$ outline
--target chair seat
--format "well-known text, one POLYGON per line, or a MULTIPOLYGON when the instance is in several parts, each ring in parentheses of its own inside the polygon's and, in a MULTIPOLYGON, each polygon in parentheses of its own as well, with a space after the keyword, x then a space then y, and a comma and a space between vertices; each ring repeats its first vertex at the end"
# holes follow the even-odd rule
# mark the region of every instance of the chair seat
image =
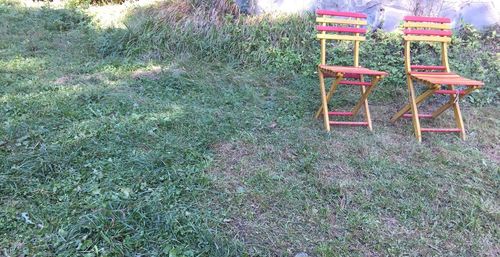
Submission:
POLYGON ((483 86, 484 84, 483 82, 469 79, 460 76, 454 73, 450 72, 410 72, 411 77, 420 81, 438 85, 452 85, 475 86, 483 86))
POLYGON ((320 70, 324 73, 331 76, 337 76, 335 75, 339 73, 344 74, 368 75, 371 76, 384 76, 388 74, 385 72, 377 71, 368 69, 363 67, 343 66, 342 66, 341 66, 319 65, 320 70))

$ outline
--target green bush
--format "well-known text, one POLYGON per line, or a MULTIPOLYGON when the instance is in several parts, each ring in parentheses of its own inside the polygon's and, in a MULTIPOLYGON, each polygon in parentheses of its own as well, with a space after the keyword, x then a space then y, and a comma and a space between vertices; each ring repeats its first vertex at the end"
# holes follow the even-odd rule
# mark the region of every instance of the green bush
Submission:
MULTIPOLYGON (((210 5, 200 0, 183 1, 171 0, 152 7, 132 10, 126 21, 126 30, 103 36, 99 41, 99 48, 104 55, 117 54, 125 54, 130 55, 152 53, 156 56, 173 58, 180 53, 186 53, 205 62, 223 62, 242 67, 256 67, 285 75, 292 73, 314 76, 319 57, 319 45, 315 37, 313 14, 273 16, 269 15, 255 16, 239 15, 231 6, 231 1, 218 0, 216 5, 210 5)), ((499 91, 494 85, 498 85, 498 71, 499 65, 495 47, 498 43, 498 37, 494 33, 496 29, 481 33, 464 24, 457 32, 450 50, 451 67, 462 75, 485 81, 486 85, 484 89, 469 98, 471 102, 479 105, 490 104, 498 101, 499 91)), ((361 64, 365 67, 388 71, 391 75, 383 81, 378 94, 383 97, 394 97, 398 87, 402 93, 406 82, 404 70, 402 39, 400 32, 384 32, 379 30, 367 34, 368 40, 362 43, 361 64)), ((413 63, 428 64, 439 64, 439 45, 413 44, 413 63)), ((335 64, 352 65, 352 46, 344 43, 329 45, 328 53, 335 64)))
POLYGON ((494 26, 482 32, 476 30, 472 25, 464 24, 457 30, 457 34, 450 48, 450 64, 457 73, 483 81, 485 84, 484 89, 476 91, 467 98, 472 102, 478 105, 486 105, 498 103, 500 99, 500 88, 497 86, 500 85, 500 61, 498 51, 499 39, 497 33, 499 26, 494 26))
POLYGON ((50 31, 66 31, 74 29, 78 27, 86 24, 90 21, 89 18, 77 9, 51 9, 47 7, 43 7, 40 12, 39 16, 43 23, 44 28, 50 31))
POLYGON ((93 5, 97 5, 114 4, 121 4, 125 2, 125 0, 68 0, 66 4, 69 7, 76 7, 93 5))

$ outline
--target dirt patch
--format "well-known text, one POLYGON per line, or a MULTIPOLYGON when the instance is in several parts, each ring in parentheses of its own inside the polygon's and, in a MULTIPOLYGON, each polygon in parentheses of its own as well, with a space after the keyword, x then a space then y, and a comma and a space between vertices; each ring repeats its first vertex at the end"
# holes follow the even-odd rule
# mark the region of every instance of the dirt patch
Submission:
POLYGON ((494 246, 487 247, 485 251, 484 252, 485 256, 492 257, 496 256, 500 256, 500 247, 498 245, 494 245, 494 246))
POLYGON ((318 173, 320 183, 326 186, 333 183, 344 186, 351 186, 355 184, 364 177, 363 176, 362 172, 354 169, 344 162, 336 162, 320 162, 323 164, 318 166, 318 173))
POLYGON ((269 172, 270 175, 280 175, 279 166, 285 163, 291 163, 297 160, 297 155, 293 149, 288 147, 278 147, 268 144, 260 145, 256 145, 240 142, 224 142, 212 146, 215 153, 215 161, 208 173, 216 177, 220 183, 232 185, 234 187, 243 186, 245 182, 251 177, 262 171, 269 172))
POLYGON ((54 83, 58 85, 63 85, 68 83, 73 80, 73 77, 70 75, 67 75, 63 76, 55 80, 54 83))
POLYGON ((489 147, 484 147, 482 150, 491 160, 495 162, 495 163, 500 165, 500 154, 499 147, 495 147, 487 148, 489 147))
POLYGON ((153 66, 153 67, 146 69, 139 69, 133 72, 131 76, 134 79, 145 79, 156 80, 160 78, 160 74, 162 73, 162 68, 159 66, 153 66))
POLYGON ((211 169, 207 171, 214 179, 216 188, 226 192, 224 199, 216 200, 222 202, 229 201, 235 212, 231 217, 225 221, 224 230, 228 231, 239 240, 245 243, 249 252, 256 256, 266 253, 283 254, 284 252, 293 253, 292 249, 302 246, 307 248, 311 242, 288 242, 285 238, 296 240, 301 238, 300 234, 316 234, 309 231, 315 230, 315 224, 308 215, 297 210, 298 206, 289 206, 285 203, 289 201, 282 198, 283 192, 287 190, 287 185, 301 185, 301 173, 283 173, 283 167, 288 167, 298 162, 298 156, 294 148, 286 145, 277 146, 270 144, 257 145, 241 142, 225 142, 212 146, 215 153, 215 159, 211 169), (261 176, 266 177, 261 180, 261 176))
MULTIPOLYGON (((224 142, 213 146, 215 154, 215 161, 208 173, 216 177, 216 181, 223 183, 232 185, 233 189, 235 187, 242 186, 244 180, 248 177, 249 173, 254 173, 250 166, 242 164, 252 159, 251 154, 255 152, 254 146, 238 142, 224 142)), ((251 167, 255 169, 255 166, 251 167)))
POLYGON ((107 80, 106 76, 104 74, 100 73, 95 73, 97 74, 89 74, 77 75, 75 74, 65 75, 56 79, 53 84, 60 85, 73 85, 78 83, 91 84, 97 84, 102 83, 102 82, 107 80))

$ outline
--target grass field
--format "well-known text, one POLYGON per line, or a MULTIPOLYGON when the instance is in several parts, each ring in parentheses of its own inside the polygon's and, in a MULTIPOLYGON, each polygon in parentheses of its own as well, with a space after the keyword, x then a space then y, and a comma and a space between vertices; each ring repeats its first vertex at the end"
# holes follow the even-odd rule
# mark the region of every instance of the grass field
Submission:
MULTIPOLYGON (((0 256, 293 256, 301 251, 313 256, 500 256, 499 162, 499 103, 481 107, 463 105, 468 141, 462 141, 455 135, 424 135, 424 143, 416 144, 409 120, 392 124, 387 120, 405 101, 405 88, 398 89, 396 98, 386 99, 375 93, 372 103, 373 133, 361 128, 334 128, 330 134, 323 131, 321 121, 312 118, 319 100, 316 77, 298 74, 285 76, 258 68, 242 68, 222 63, 204 61, 185 54, 159 61, 148 57, 101 56, 97 51, 94 36, 105 32, 82 11, 48 8, 41 5, 25 6, 0 0, 0 256)), ((338 105, 346 108, 355 102, 356 93, 343 87, 338 105)), ((453 125, 449 114, 429 123, 431 127, 453 125)))

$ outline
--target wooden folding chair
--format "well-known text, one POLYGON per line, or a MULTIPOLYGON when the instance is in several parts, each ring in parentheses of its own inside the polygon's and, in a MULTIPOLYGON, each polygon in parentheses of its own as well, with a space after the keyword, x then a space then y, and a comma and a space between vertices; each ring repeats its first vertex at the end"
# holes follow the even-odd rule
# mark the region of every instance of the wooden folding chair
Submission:
POLYGON ((366 20, 367 16, 361 13, 341 12, 326 10, 317 10, 317 15, 316 22, 320 24, 316 28, 319 32, 317 36, 321 43, 321 63, 318 68, 321 96, 321 105, 316 113, 315 117, 318 118, 323 114, 325 130, 330 131, 330 125, 366 126, 372 131, 372 125, 367 97, 368 97, 377 84, 387 73, 368 69, 359 66, 359 56, 360 42, 365 40, 366 29, 361 27, 367 24, 366 20), (326 64, 326 50, 327 40, 343 40, 354 41, 354 66, 335 66, 326 64), (360 87, 361 97, 355 106, 350 112, 340 111, 328 112, 328 103, 339 85, 347 85, 360 87), (330 116, 349 116, 353 117, 357 115, 362 107, 364 109, 365 117, 365 121, 361 122, 351 121, 330 121, 330 116), (330 89, 326 93, 325 82, 325 78, 332 78, 333 80, 330 89), (365 81, 365 76, 371 78, 370 81, 365 81))
POLYGON ((461 138, 465 140, 465 130, 459 104, 459 100, 482 86, 484 82, 467 79, 451 72, 448 60, 448 45, 451 41, 451 20, 447 18, 421 17, 410 16, 406 16, 404 20, 405 67, 407 76, 407 82, 410 102, 392 117, 391 122, 394 122, 400 118, 412 118, 416 138, 420 143, 422 139, 421 132, 455 132, 460 133, 461 138), (411 58, 410 43, 416 42, 441 43, 441 66, 411 65, 411 58), (449 108, 453 108, 457 128, 421 128, 420 123, 420 118, 436 118, 449 108), (449 101, 430 114, 419 114, 418 107, 424 100, 435 94, 449 95, 449 101), (423 84, 428 87, 421 95, 416 96, 414 80, 423 84), (456 86, 462 86, 461 90, 456 86))

